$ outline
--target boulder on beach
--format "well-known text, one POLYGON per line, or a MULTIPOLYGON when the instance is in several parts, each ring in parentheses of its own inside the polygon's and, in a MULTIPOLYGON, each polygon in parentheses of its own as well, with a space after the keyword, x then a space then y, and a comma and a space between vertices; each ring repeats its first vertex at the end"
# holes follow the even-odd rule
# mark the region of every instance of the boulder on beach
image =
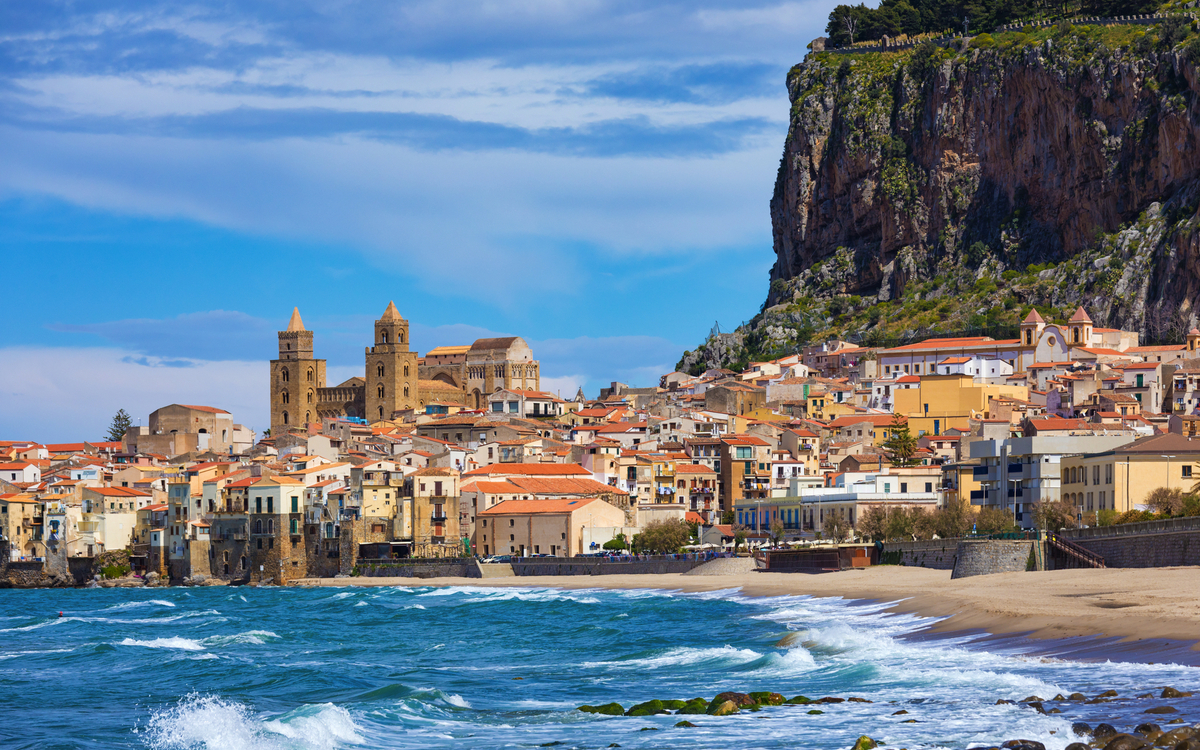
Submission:
POLYGON ((1006 748, 1012 750, 1045 750, 1045 746, 1041 743, 1037 741, 1026 739, 1012 739, 1001 744, 1001 748, 1006 748))
POLYGON ((1135 728, 1135 733, 1143 736, 1152 741, 1158 736, 1162 734, 1161 726, 1151 723, 1142 723, 1135 728), (1150 735, 1156 735, 1153 737, 1150 735))
POLYGON ((1191 697, 1194 693, 1190 692, 1183 692, 1171 687, 1165 687, 1162 691, 1160 697, 1164 699, 1191 697))
POLYGON ((1194 727, 1180 727, 1169 731, 1162 735, 1159 739, 1162 745, 1175 744, 1190 739, 1195 738, 1200 734, 1200 730, 1194 727))
POLYGON ((731 700, 725 700, 719 704, 710 708, 707 713, 714 716, 723 716, 738 713, 740 709, 736 703, 731 700))
POLYGON ((1065 750, 1091 750, 1088 745, 1079 742, 1075 742, 1067 745, 1065 750))
POLYGON ((1100 739, 1117 734, 1116 728, 1110 724, 1106 723, 1099 723, 1093 732, 1094 739, 1100 739))
POLYGON ((1073 733, 1080 736, 1090 736, 1092 732, 1091 726, 1085 722, 1077 721, 1072 724, 1071 728, 1073 733))

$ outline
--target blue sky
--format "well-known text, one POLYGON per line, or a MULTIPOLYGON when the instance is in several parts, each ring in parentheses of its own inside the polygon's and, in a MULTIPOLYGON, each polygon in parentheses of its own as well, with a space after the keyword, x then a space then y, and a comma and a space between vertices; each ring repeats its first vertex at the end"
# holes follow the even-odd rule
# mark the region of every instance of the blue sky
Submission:
POLYGON ((173 4, 101 1, 10 3, 0 7, 0 229, 5 306, 0 319, 0 439, 97 439, 118 407, 143 420, 152 409, 173 402, 217 404, 260 431, 266 424, 266 365, 293 306, 299 306, 334 379, 360 373, 371 322, 392 299, 411 323, 418 350, 498 334, 522 335, 542 362, 543 387, 571 395, 580 384, 590 396, 611 380, 649 386, 718 321, 727 328, 756 314, 773 260, 768 204, 788 122, 784 76, 823 27, 832 2, 635 2, 630 0, 403 2, 209 2, 173 4))

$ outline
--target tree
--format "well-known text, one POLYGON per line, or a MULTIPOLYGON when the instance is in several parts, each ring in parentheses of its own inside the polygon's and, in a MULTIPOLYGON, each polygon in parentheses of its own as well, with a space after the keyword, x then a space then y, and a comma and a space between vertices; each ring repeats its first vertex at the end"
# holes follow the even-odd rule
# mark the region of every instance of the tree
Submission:
POLYGON ((621 551, 628 548, 627 540, 623 533, 618 533, 614 538, 606 542, 601 546, 606 550, 621 551))
POLYGON ((858 528, 863 537, 876 541, 887 541, 886 533, 888 520, 888 511, 882 506, 871 506, 862 512, 859 518, 858 528))
POLYGON ((691 527, 681 519, 651 521, 641 532, 634 537, 634 546, 636 551, 662 554, 678 552, 680 548, 689 543, 691 536, 691 527))
POLYGON ((881 446, 888 456, 893 465, 897 467, 907 467, 916 465, 918 461, 914 457, 917 447, 917 442, 907 427, 907 420, 899 414, 894 414, 891 426, 891 433, 887 440, 881 446))
POLYGON ((733 525, 735 522, 735 512, 731 510, 727 510, 722 513, 721 520, 721 524, 726 525, 733 525))
POLYGON ((1177 488, 1159 487, 1149 493, 1145 502, 1157 513, 1167 516, 1176 516, 1182 513, 1184 506, 1183 492, 1177 488))
POLYGON ((739 528, 734 531, 734 551, 735 555, 742 545, 744 545, 747 537, 747 534, 744 528, 739 528))
POLYGON ((1040 501, 1034 504, 1032 510, 1035 523, 1039 529, 1054 530, 1074 527, 1076 523, 1076 517, 1077 507, 1068 501, 1060 499, 1056 501, 1040 501))
POLYGON ((977 533, 982 535, 1007 532, 1012 530, 1015 526, 1012 514, 997 507, 987 506, 981 508, 975 519, 974 523, 977 533))
POLYGON ((784 525, 782 521, 778 519, 771 521, 769 533, 773 545, 778 546, 784 537, 785 531, 784 525))
POLYGON ((961 498, 956 501, 949 501, 934 514, 934 528, 939 538, 955 538, 964 536, 969 529, 972 521, 969 502, 965 499, 961 498))
POLYGON ((114 416, 108 430, 107 441, 112 442, 119 442, 123 441, 126 432, 133 422, 128 414, 122 407, 114 416))
POLYGON ((839 513, 834 512, 828 514, 825 518, 823 524, 823 536, 837 543, 844 542, 850 536, 852 529, 846 519, 839 513))

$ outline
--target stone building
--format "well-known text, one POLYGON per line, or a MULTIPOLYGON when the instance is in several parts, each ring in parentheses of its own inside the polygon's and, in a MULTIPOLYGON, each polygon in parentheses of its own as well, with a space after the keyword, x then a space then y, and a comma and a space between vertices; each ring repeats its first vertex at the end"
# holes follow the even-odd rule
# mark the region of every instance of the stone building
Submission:
POLYGON ((279 356, 270 363, 270 403, 272 435, 328 418, 353 417, 376 421, 390 419, 398 412, 419 409, 431 403, 460 403, 476 409, 485 408, 487 396, 501 389, 540 390, 540 363, 533 359, 529 346, 519 337, 480 339, 469 346, 439 347, 422 359, 410 348, 409 325, 391 301, 381 316, 375 323, 373 344, 365 349, 365 378, 353 377, 336 386, 326 386, 326 361, 315 357, 313 333, 305 328, 297 308, 293 312, 286 330, 278 332, 279 356))
POLYGON ((156 410, 149 415, 148 426, 129 426, 124 437, 124 450, 128 453, 156 453, 168 456, 207 451, 224 454, 243 451, 253 443, 253 434, 240 424, 235 424, 229 412, 212 406, 173 404, 156 410))

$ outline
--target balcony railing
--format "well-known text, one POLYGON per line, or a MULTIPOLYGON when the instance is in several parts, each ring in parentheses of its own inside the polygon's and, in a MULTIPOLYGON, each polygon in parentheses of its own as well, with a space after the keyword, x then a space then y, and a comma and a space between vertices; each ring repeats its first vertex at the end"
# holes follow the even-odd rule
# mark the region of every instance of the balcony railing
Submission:
POLYGON ((447 520, 447 516, 444 514, 432 513, 430 517, 431 523, 445 523, 447 520))

